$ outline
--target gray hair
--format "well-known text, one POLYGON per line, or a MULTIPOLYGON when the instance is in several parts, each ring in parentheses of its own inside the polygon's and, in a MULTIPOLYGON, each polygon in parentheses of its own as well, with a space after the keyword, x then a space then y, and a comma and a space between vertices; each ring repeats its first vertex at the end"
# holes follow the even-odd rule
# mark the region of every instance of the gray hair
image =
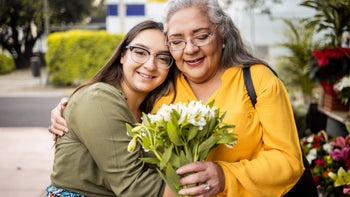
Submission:
POLYGON ((221 65, 225 67, 230 67, 235 65, 246 64, 263 64, 268 65, 265 61, 253 56, 249 51, 247 47, 244 43, 238 29, 234 24, 232 18, 225 13, 219 4, 217 0, 169 0, 165 17, 165 31, 167 31, 168 27, 167 23, 174 14, 178 11, 187 8, 191 7, 195 7, 199 9, 202 13, 208 16, 210 21, 217 26, 218 33, 222 36, 225 46, 222 54, 221 61, 221 65))

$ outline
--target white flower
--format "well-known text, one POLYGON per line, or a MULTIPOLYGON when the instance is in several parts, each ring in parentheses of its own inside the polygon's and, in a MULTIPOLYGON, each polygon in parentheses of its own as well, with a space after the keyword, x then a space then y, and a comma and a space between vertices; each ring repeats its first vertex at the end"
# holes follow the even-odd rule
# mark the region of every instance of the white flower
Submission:
POLYGON ((317 150, 314 148, 312 148, 312 150, 311 148, 309 152, 306 156, 306 157, 309 163, 311 164, 311 162, 317 158, 317 150))
POLYGON ((328 153, 333 150, 333 146, 329 143, 325 143, 323 146, 323 150, 324 150, 328 153))
POLYGON ((234 125, 225 124, 223 121, 225 114, 220 114, 219 108, 213 106, 214 100, 207 105, 200 101, 191 101, 187 104, 179 102, 179 103, 161 106, 156 114, 143 114, 142 119, 142 123, 138 123, 133 126, 127 124, 127 132, 132 138, 128 147, 129 152, 135 150, 136 142, 139 142, 145 151, 150 151, 154 154, 155 158, 142 158, 143 161, 157 165, 158 171, 167 182, 173 190, 177 192, 180 188, 180 177, 176 175, 175 170, 188 163, 198 161, 204 161, 210 151, 218 145, 223 144, 231 148, 236 144, 236 136, 233 132, 234 125))
POLYGON ((306 140, 308 143, 312 143, 314 139, 314 136, 310 135, 312 136, 308 136, 306 140))
POLYGON ((334 86, 335 87, 333 87, 336 92, 340 92, 341 91, 345 88, 350 87, 350 75, 346 76, 345 76, 340 79, 334 86))

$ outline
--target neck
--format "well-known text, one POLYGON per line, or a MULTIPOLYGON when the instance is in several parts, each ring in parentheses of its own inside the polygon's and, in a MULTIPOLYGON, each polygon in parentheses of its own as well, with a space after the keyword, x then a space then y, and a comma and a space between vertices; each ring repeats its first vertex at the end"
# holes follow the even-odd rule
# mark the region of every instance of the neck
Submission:
POLYGON ((124 88, 122 87, 124 93, 127 100, 128 105, 131 111, 139 123, 141 119, 141 114, 142 114, 140 110, 140 106, 141 104, 144 100, 147 95, 148 94, 137 93, 127 88, 124 88))
POLYGON ((203 102, 207 102, 211 95, 221 86, 222 82, 221 78, 226 69, 219 69, 217 73, 210 78, 203 82, 199 83, 194 82, 187 79, 188 82, 191 88, 197 99, 203 101, 203 102))

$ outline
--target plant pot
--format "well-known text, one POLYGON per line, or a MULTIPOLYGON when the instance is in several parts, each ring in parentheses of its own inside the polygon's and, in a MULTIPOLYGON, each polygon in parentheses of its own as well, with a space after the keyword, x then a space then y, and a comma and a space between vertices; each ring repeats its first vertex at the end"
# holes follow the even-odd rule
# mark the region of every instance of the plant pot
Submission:
POLYGON ((346 105, 342 103, 342 101, 335 96, 330 94, 324 94, 324 106, 323 104, 324 109, 331 111, 349 111, 349 104, 346 105))

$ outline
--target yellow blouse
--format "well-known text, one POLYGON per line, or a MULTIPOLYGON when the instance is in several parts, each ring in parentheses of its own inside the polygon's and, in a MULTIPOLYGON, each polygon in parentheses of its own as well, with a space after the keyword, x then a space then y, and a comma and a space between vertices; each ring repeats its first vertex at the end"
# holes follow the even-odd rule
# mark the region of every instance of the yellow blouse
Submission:
MULTIPOLYGON (((223 169, 225 173, 225 190, 217 196, 274 196, 282 196, 290 190, 296 183, 304 171, 299 140, 292 109, 287 92, 282 82, 265 65, 255 65, 251 67, 251 73, 255 90, 257 95, 257 103, 254 109, 246 90, 243 77, 242 69, 238 67, 232 67, 226 70, 222 77, 222 86, 213 93, 207 102, 215 100, 214 105, 218 106, 222 112, 227 112, 224 122, 235 125, 234 131, 238 136, 237 142, 233 148, 229 148, 223 145, 219 146, 208 155, 208 160, 217 162, 223 169)), ((186 102, 189 100, 197 100, 184 76, 180 75, 177 81, 177 95, 174 102, 186 102)), ((155 105, 154 110, 155 112, 162 104, 171 102, 172 95, 163 98, 155 105)))

